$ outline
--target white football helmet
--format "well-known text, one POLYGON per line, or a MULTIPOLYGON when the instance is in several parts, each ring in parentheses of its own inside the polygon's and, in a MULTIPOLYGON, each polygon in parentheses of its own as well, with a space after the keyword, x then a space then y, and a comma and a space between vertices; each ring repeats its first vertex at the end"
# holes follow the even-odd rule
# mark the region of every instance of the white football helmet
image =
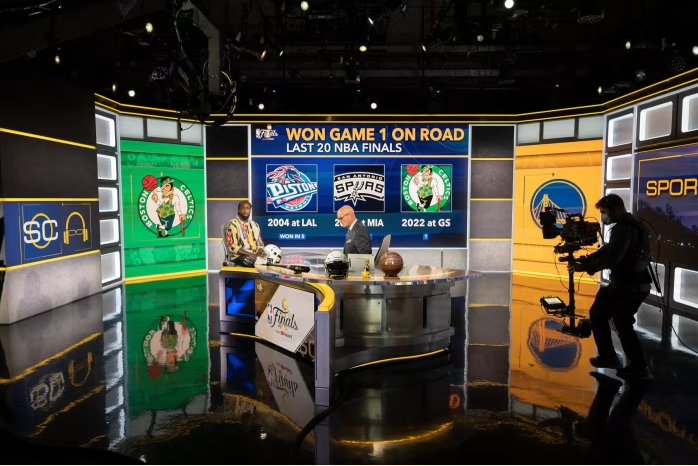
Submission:
POLYGON ((278 246, 271 244, 264 246, 264 249, 266 256, 264 257, 258 257, 256 261, 256 265, 272 265, 279 264, 282 256, 282 250, 278 246))
POLYGON ((346 255, 342 251, 336 250, 328 254, 325 260, 325 274, 327 278, 338 280, 342 280, 347 277, 349 268, 349 261, 346 255))

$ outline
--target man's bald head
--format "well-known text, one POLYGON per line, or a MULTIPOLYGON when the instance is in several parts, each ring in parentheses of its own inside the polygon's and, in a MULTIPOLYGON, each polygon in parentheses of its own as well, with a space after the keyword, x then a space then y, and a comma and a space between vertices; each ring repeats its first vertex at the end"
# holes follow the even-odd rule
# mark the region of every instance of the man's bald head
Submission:
POLYGON ((337 217, 339 220, 341 225, 346 228, 350 227, 356 218, 354 211, 354 209, 350 206, 347 205, 340 208, 337 213, 337 217))

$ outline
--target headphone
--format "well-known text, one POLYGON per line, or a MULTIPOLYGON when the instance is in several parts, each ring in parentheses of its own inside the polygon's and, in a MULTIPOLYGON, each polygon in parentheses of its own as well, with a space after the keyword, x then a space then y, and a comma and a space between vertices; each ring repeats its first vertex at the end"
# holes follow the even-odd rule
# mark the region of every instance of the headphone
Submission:
POLYGON ((87 230, 84 218, 80 213, 76 212, 72 212, 68 217, 66 221, 64 234, 63 235, 63 240, 65 244, 69 244, 69 224, 70 220, 73 216, 77 216, 80 218, 82 225, 82 238, 85 243, 88 239, 88 230, 87 230))

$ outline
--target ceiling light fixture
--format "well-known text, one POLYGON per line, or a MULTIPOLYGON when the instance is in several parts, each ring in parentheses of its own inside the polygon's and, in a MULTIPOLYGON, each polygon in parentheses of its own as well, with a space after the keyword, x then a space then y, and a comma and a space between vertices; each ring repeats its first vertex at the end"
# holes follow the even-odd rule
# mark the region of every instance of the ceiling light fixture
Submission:
POLYGON ((370 25, 372 26, 374 25, 374 21, 370 16, 367 18, 370 25))
POLYGON ((367 46, 362 44, 362 45, 359 46, 359 51, 362 52, 366 52, 367 50, 367 46))
POLYGON ((597 92, 600 96, 602 94, 603 90, 601 86, 599 86, 597 90, 597 92))
POLYGON ((258 105, 258 109, 261 111, 264 110, 265 106, 263 103, 259 103, 258 105))
POLYGON ((480 34, 476 37, 477 42, 483 42, 484 40, 484 36, 480 34))
POLYGON ((153 24, 149 22, 147 22, 145 26, 145 29, 147 33, 152 33, 154 29, 153 24))
POLYGON ((128 93, 129 97, 135 97, 135 91, 133 90, 129 90, 128 93))
POLYGON ((279 57, 283 56, 284 52, 283 48, 282 50, 280 50, 278 55, 279 57))
POLYGON ((505 8, 510 9, 514 6, 514 0, 505 0, 504 4, 505 8))
POLYGON ((58 65, 60 64, 61 60, 60 55, 56 54, 54 58, 55 64, 58 65))
POLYGON ((309 3, 306 1, 302 1, 300 4, 300 6, 303 11, 307 11, 309 8, 309 3))
POLYGON ((631 43, 630 41, 626 41, 625 46, 626 50, 629 50, 630 49, 632 44, 631 43))
POLYGON ((694 55, 698 55, 698 46, 694 46, 692 49, 693 56, 694 55))
POLYGON ((111 88, 112 92, 115 93, 117 89, 117 83, 112 83, 111 88))
POLYGON ((378 106, 376 102, 372 102, 370 106, 371 106, 371 109, 376 110, 378 106))

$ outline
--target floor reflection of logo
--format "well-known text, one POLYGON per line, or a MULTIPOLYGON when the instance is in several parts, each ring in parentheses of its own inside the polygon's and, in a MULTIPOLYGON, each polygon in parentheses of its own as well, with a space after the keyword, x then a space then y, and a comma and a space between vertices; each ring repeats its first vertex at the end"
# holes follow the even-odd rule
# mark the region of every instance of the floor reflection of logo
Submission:
MULTIPOLYGON (((540 218, 540 213, 547 207, 563 209, 575 213, 580 213, 586 216, 587 204, 586 199, 582 190, 574 183, 568 180, 560 179, 554 179, 546 182, 538 187, 531 198, 530 207, 531 216, 536 225, 541 229, 540 218)), ((558 220, 564 219, 564 215, 558 214, 558 220)))
POLYGON ((150 331, 145 335, 142 347, 148 370, 148 376, 153 379, 158 379, 163 370, 167 373, 173 373, 179 371, 181 363, 189 361, 196 348, 196 329, 184 312, 184 316, 161 316, 151 327, 150 331))
POLYGON ((315 199, 315 203, 307 211, 317 211, 317 206, 316 197, 318 189, 317 178, 317 165, 299 165, 298 167, 290 166, 280 166, 271 170, 267 167, 266 185, 267 197, 267 211, 275 211, 277 208, 292 212, 303 210, 315 199))
POLYGON ((562 327, 561 322, 550 318, 542 318, 533 322, 529 328, 527 344, 530 352, 539 363, 549 369, 556 371, 566 371, 576 367, 581 356, 582 347, 578 339, 572 336, 559 332, 562 327))

